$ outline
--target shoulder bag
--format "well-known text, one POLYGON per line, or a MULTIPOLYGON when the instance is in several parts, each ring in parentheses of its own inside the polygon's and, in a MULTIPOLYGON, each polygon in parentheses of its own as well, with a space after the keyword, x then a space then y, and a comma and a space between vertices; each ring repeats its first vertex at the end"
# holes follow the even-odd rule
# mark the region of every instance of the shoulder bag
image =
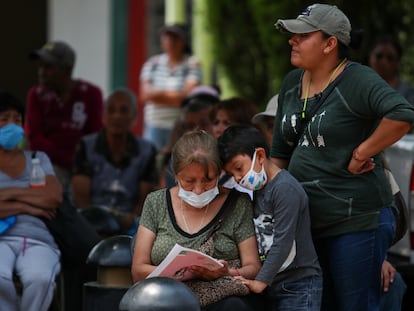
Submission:
POLYGON ((406 233, 408 229, 408 207, 398 185, 394 178, 394 177, 384 156, 382 157, 383 161, 384 171, 390 184, 394 200, 392 205, 393 211, 395 218, 396 223, 395 230, 395 236, 392 245, 396 244, 400 240, 401 240, 406 233))
MULTIPOLYGON (((244 296, 249 294, 249 288, 239 280, 231 276, 225 276, 212 281, 192 280, 183 282, 191 289, 198 299, 202 308, 230 296, 244 296)), ((224 211, 221 216, 216 222, 209 233, 205 242, 200 246, 198 250, 212 257, 214 248, 214 236, 218 229, 219 229, 222 222, 229 210, 236 208, 233 206, 239 197, 239 193, 235 192, 229 194, 231 200, 224 211)), ((239 259, 228 261, 228 263, 230 268, 241 268, 241 263, 239 259)))

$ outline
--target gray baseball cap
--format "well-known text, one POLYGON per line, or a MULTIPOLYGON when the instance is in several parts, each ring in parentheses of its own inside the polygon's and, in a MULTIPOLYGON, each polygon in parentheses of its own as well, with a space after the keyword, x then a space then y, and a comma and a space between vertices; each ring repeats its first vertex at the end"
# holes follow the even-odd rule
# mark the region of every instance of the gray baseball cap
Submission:
POLYGON ((75 53, 73 49, 67 43, 60 41, 51 41, 43 45, 40 49, 32 51, 29 55, 29 58, 33 60, 39 60, 43 61, 47 63, 51 63, 65 65, 73 68, 75 61, 75 53))
POLYGON ((278 19, 275 25, 279 31, 293 33, 307 33, 320 30, 328 34, 336 37, 341 42, 347 46, 350 44, 351 38, 350 39, 351 25, 349 20, 347 17, 337 6, 317 3, 309 6, 295 19, 278 19))
POLYGON ((252 118, 252 123, 256 124, 260 122, 262 118, 267 116, 274 117, 276 116, 276 114, 278 106, 278 94, 275 94, 268 102, 265 111, 255 114, 252 118))

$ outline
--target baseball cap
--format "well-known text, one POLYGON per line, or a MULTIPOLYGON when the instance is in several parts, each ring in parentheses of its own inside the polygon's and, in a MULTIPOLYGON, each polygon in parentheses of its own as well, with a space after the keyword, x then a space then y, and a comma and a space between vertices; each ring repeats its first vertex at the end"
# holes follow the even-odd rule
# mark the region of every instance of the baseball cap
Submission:
POLYGON ((40 60, 48 63, 52 63, 66 65, 73 68, 75 61, 75 53, 73 49, 67 43, 60 41, 51 41, 43 45, 40 49, 32 51, 29 55, 29 58, 33 60, 40 60))
POLYGON ((335 5, 321 4, 317 3, 309 6, 301 13, 300 13, 296 19, 278 19, 275 25, 279 31, 293 33, 307 33, 320 30, 328 34, 336 37, 341 42, 347 46, 350 44, 351 39, 350 35, 351 29, 351 25, 349 20, 345 14, 335 5))
POLYGON ((252 118, 252 123, 256 124, 260 122, 260 119, 264 116, 268 116, 275 117, 278 105, 278 93, 271 98, 267 104, 265 111, 255 114, 252 118))
POLYGON ((161 28, 161 34, 167 33, 171 33, 175 34, 180 37, 185 41, 187 41, 188 37, 187 39, 188 34, 187 33, 187 29, 186 25, 182 24, 168 24, 170 25, 166 25, 161 28))

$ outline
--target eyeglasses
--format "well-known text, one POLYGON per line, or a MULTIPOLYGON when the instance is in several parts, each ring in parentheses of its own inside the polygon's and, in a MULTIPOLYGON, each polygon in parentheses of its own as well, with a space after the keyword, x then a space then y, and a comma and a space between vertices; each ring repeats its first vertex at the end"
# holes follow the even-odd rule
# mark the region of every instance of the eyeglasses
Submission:
POLYGON ((377 52, 379 53, 375 53, 374 55, 377 61, 378 60, 382 60, 384 58, 389 62, 394 62, 398 60, 398 57, 394 55, 390 54, 385 54, 381 52, 377 52))

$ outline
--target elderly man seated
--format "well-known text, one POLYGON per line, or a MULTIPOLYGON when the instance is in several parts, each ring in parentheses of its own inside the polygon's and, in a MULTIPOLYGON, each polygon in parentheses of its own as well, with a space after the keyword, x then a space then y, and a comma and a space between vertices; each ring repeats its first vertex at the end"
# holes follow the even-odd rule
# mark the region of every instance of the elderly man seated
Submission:
MULTIPOLYGON (((81 140, 77 148, 74 159, 72 183, 72 193, 75 206, 85 210, 84 214, 90 221, 96 225, 101 221, 97 217, 102 217, 102 213, 96 213, 96 207, 105 212, 105 214, 119 225, 119 230, 106 228, 110 233, 117 234, 121 233, 133 235, 136 231, 137 221, 141 213, 143 202, 147 194, 152 191, 157 183, 158 176, 156 168, 156 149, 151 143, 134 135, 131 130, 137 114, 136 97, 127 89, 117 89, 110 94, 105 103, 103 117, 104 128, 100 132, 84 136, 81 140), (95 211, 91 211, 93 206, 95 211)), ((100 229, 105 233, 105 228, 100 229)))

